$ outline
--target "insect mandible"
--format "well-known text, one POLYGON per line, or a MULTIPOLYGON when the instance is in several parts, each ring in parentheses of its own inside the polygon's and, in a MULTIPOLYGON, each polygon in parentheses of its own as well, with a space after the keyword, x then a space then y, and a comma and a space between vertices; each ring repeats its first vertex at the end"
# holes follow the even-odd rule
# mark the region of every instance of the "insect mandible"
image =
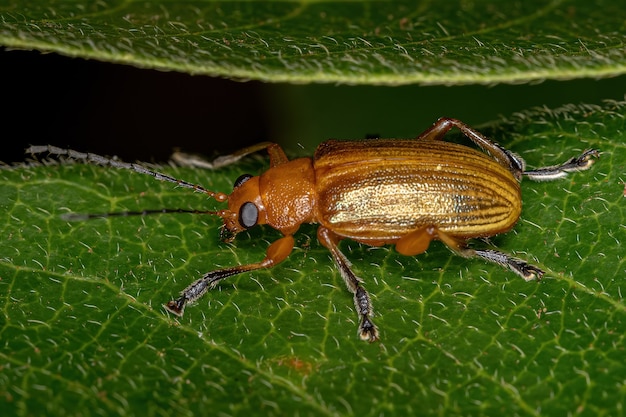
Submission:
POLYGON ((461 256, 476 257, 507 267, 528 281, 541 278, 543 271, 527 262, 494 249, 474 249, 467 245, 468 239, 488 237, 511 230, 519 218, 522 205, 520 186, 522 175, 534 180, 552 180, 563 177, 569 172, 588 169, 600 152, 591 149, 558 165, 526 171, 523 159, 456 119, 441 118, 414 140, 374 139, 359 141, 327 141, 319 145, 313 158, 288 159, 278 144, 265 142, 216 160, 213 166, 223 166, 251 153, 264 149, 270 154, 270 168, 259 176, 243 175, 236 180, 231 194, 212 191, 141 166, 99 156, 48 146, 33 146, 26 151, 34 154, 47 152, 93 163, 128 169, 205 193, 219 202, 228 203, 228 208, 215 211, 181 210, 155 210, 97 215, 75 216, 79 218, 170 212, 193 212, 217 215, 222 219, 221 240, 231 242, 239 232, 265 223, 284 235, 268 246, 265 258, 259 262, 210 271, 184 289, 178 298, 167 303, 165 309, 181 317, 186 305, 198 299, 223 279, 241 273, 272 267, 286 259, 294 248, 294 234, 303 223, 318 223, 317 238, 328 250, 354 300, 359 319, 358 333, 361 339, 372 342, 380 337, 372 318, 372 303, 362 281, 353 271, 350 263, 337 244, 344 238, 372 246, 392 244, 401 255, 413 256, 424 252, 432 240, 439 240, 461 256), (483 151, 444 140, 445 134, 455 126, 483 151))

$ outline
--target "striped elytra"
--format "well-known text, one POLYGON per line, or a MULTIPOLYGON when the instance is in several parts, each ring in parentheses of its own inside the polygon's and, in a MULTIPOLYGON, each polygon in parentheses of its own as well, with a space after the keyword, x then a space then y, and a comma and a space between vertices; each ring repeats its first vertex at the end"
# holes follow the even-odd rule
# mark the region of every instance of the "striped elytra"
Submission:
POLYGON ((436 225, 439 230, 461 238, 484 237, 507 231, 514 226, 521 212, 521 197, 519 183, 507 169, 486 154, 465 146, 442 141, 416 140, 369 140, 365 141, 327 141, 318 148, 314 158, 318 204, 318 221, 338 235, 366 243, 394 241, 409 232, 423 226, 436 225))

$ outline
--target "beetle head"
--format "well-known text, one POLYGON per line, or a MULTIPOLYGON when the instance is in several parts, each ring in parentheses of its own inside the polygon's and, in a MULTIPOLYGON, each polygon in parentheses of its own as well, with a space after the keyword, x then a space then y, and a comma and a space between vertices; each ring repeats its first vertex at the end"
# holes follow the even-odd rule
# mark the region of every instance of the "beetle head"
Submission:
POLYGON ((234 191, 227 197, 228 203, 228 209, 215 213, 223 219, 223 226, 220 233, 220 239, 225 242, 229 242, 233 240, 237 234, 258 224, 262 224, 266 223, 266 218, 265 209, 261 199, 259 185, 259 176, 254 177, 248 174, 244 174, 237 179, 234 184, 234 191))

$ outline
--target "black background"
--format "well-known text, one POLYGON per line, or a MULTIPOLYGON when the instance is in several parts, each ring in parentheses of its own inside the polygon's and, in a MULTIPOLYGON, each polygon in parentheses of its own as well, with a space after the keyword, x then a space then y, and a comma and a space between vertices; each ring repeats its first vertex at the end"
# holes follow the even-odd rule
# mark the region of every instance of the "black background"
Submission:
POLYGON ((442 115, 460 118, 473 126, 535 106, 557 107, 570 103, 600 104, 603 99, 624 100, 626 77, 595 80, 548 81, 536 84, 484 86, 413 86, 395 87, 273 84, 254 81, 242 82, 212 77, 151 70, 37 52, 0 49, 0 67, 4 81, 2 95, 2 161, 10 163, 24 160, 24 149, 31 144, 48 144, 112 156, 116 155, 125 160, 166 161, 174 148, 211 156, 226 153, 252 143, 269 140, 281 143, 290 150, 309 155, 317 143, 332 137, 344 139, 362 138, 371 134, 389 137, 414 137, 442 115))
POLYGON ((2 161, 11 162, 23 160, 23 149, 30 144, 50 144, 98 153, 113 154, 131 160, 147 158, 158 161, 166 160, 174 146, 209 153, 216 149, 236 148, 240 142, 259 141, 266 139, 265 115, 260 113, 259 82, 241 83, 221 79, 140 69, 128 66, 69 58, 57 55, 23 51, 1 51, 0 64, 5 82, 3 127, 4 145, 2 161), (230 123, 225 119, 242 120, 246 122, 230 123))

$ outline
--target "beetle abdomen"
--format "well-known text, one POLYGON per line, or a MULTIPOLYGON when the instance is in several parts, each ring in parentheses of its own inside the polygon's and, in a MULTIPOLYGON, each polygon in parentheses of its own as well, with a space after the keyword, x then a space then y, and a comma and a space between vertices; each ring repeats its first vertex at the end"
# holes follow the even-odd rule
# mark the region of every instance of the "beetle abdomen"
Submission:
POLYGON ((338 235, 364 242, 391 242, 420 227, 432 225, 453 236, 463 238, 489 236, 509 230, 515 224, 521 211, 520 185, 510 172, 485 154, 468 147, 443 141, 371 140, 359 142, 328 141, 320 145, 315 155, 316 184, 318 192, 318 221, 338 235))

